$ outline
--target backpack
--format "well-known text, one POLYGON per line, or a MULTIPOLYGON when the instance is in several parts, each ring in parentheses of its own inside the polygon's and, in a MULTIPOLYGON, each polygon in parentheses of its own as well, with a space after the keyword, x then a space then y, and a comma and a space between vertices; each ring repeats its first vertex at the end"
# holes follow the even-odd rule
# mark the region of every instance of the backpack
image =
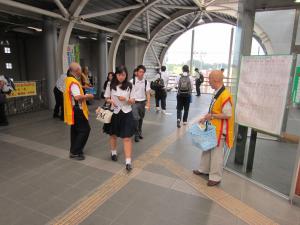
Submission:
POLYGON ((181 75, 180 80, 179 78, 178 91, 179 95, 189 95, 191 91, 191 82, 189 76, 185 76, 181 75))
POLYGON ((162 78, 160 73, 158 74, 161 76, 154 81, 152 81, 150 86, 152 90, 157 91, 161 90, 165 87, 164 82, 164 80, 162 78))
POLYGON ((204 77, 202 73, 200 73, 200 79, 199 77, 200 80, 201 85, 204 81, 204 77))

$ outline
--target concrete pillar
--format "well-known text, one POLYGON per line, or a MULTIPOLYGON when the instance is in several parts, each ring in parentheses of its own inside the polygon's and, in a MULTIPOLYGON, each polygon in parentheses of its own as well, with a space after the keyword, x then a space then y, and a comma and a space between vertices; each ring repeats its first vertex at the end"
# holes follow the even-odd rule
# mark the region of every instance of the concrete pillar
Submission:
POLYGON ((195 31, 193 28, 192 33, 191 45, 191 49, 190 64, 190 75, 193 75, 194 74, 193 67, 193 63, 194 49, 194 41, 195 31))
POLYGON ((58 77, 56 63, 56 58, 57 52, 56 54, 57 44, 57 29, 54 23, 51 19, 47 18, 44 22, 44 40, 45 58, 46 62, 45 64, 46 68, 45 68, 47 84, 47 89, 48 103, 49 109, 50 109, 54 108, 55 102, 55 100, 53 94, 53 89, 55 85, 57 77, 58 77))
POLYGON ((143 58, 141 50, 143 49, 144 45, 144 43, 138 40, 134 39, 130 39, 125 42, 125 64, 128 70, 128 72, 130 76, 131 77, 133 73, 133 70, 139 65, 143 63, 143 58))
MULTIPOLYGON (((235 41, 235 45, 233 61, 233 78, 238 78, 239 72, 240 71, 241 57, 244 56, 251 55, 252 38, 253 36, 255 17, 255 0, 240 0, 238 4, 238 19, 236 31, 235 41)), ((239 164, 243 164, 244 160, 245 150, 247 138, 248 128, 243 126, 239 126, 236 134, 237 140, 236 145, 236 149, 235 162, 239 164)), ((237 94, 236 90, 233 90, 234 94, 237 94)))
POLYGON ((97 58, 98 56, 97 63, 97 73, 96 78, 97 84, 96 82, 97 88, 97 97, 100 98, 100 95, 103 88, 103 85, 106 79, 108 71, 108 65, 107 46, 107 35, 104 33, 99 33, 97 43, 98 51, 97 58))
POLYGON ((235 37, 235 44, 233 62, 233 77, 237 78, 239 73, 240 68, 241 58, 242 56, 251 55, 251 50, 253 34, 254 30, 255 14, 255 0, 239 0, 238 11, 238 18, 235 37))

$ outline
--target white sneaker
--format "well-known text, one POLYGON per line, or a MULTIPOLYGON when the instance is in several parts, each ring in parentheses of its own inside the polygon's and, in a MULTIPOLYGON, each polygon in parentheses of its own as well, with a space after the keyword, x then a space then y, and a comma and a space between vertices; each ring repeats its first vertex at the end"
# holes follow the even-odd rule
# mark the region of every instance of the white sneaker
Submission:
POLYGON ((166 110, 162 110, 162 114, 166 115, 166 110))
POLYGON ((183 122, 183 125, 188 125, 188 122, 183 122))
POLYGON ((160 107, 156 107, 156 112, 159 112, 160 111, 160 107))

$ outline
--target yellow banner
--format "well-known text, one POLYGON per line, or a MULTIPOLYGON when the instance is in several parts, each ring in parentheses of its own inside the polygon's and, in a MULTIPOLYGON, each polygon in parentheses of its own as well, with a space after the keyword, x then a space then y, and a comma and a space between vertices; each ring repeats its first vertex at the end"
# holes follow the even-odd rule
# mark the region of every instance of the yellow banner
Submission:
POLYGON ((29 96, 33 96, 37 95, 36 86, 36 82, 16 82, 15 85, 16 90, 12 92, 11 93, 8 97, 20 97, 29 96))

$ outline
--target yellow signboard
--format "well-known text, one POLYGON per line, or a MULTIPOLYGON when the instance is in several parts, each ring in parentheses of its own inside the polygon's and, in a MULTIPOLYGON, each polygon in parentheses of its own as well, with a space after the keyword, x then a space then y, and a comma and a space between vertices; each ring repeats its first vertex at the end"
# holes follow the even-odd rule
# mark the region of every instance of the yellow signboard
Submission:
POLYGON ((16 90, 12 92, 11 93, 8 97, 20 97, 29 96, 33 96, 37 95, 36 86, 36 82, 15 82, 15 88, 16 90))

